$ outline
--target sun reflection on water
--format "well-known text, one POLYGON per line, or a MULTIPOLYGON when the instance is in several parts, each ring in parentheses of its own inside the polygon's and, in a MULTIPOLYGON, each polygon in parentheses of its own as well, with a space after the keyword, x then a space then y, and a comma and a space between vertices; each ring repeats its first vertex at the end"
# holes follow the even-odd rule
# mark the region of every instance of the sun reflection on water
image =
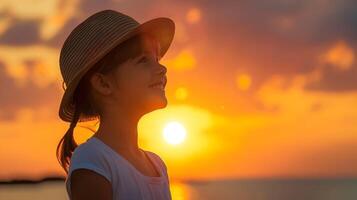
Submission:
POLYGON ((172 198, 174 200, 192 200, 193 198, 194 191, 186 184, 178 182, 172 182, 174 183, 170 183, 170 187, 172 198))

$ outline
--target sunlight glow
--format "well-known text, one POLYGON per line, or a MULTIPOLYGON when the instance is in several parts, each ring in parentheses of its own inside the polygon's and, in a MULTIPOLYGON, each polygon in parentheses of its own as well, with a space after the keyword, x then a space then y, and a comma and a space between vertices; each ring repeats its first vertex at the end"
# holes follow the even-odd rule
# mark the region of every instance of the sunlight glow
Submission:
POLYGON ((242 90, 248 90, 251 84, 251 77, 249 75, 245 74, 240 74, 242 75, 238 75, 236 81, 238 88, 242 90))
POLYGON ((199 9, 195 8, 191 8, 187 13, 186 18, 189 23, 193 24, 199 22, 201 18, 201 11, 199 9))
POLYGON ((169 60, 163 61, 161 62, 165 65, 167 65, 176 70, 188 70, 193 69, 196 65, 196 59, 192 51, 193 50, 188 49, 184 49, 186 50, 182 50, 175 58, 169 60))
POLYGON ((164 139, 170 144, 174 144, 172 145, 178 144, 183 142, 186 136, 186 131, 184 127, 181 123, 177 122, 169 122, 165 127, 163 131, 163 133, 164 139))
POLYGON ((176 89, 175 94, 176 98, 179 100, 185 100, 187 98, 188 94, 188 92, 186 88, 184 87, 180 87, 176 89))

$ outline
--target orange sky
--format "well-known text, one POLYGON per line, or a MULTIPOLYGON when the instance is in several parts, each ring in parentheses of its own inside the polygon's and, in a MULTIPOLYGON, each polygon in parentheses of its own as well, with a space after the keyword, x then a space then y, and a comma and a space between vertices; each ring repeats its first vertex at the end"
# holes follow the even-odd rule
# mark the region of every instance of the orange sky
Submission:
MULTIPOLYGON (((326 1, 320 0, 298 1, 283 1, 279 0, 239 2, 220 4, 212 0, 202 2, 198 1, 152 1, 97 1, 83 2, 78 0, 62 1, 57 0, 21 2, 6 0, 0 2, 0 154, 2 160, 0 166, 0 181, 16 178, 35 178, 54 175, 65 175, 55 157, 56 146, 68 127, 67 123, 61 121, 57 115, 60 99, 63 93, 58 61, 60 47, 68 34, 78 23, 93 12, 110 7, 134 17, 141 23, 152 18, 163 16, 172 18, 176 24, 176 33, 173 43, 161 63, 168 67, 166 93, 169 102, 166 108, 148 114, 139 122, 139 140, 141 147, 159 154, 167 165, 170 179, 205 179, 251 177, 286 177, 357 176, 357 108, 357 67, 356 63, 357 31, 355 24, 357 4, 352 1, 326 1), (178 122, 186 129, 186 139, 178 145, 170 145, 163 137, 164 128, 172 121, 178 122)), ((74 134, 80 144, 92 134, 87 130, 77 126, 74 134)))

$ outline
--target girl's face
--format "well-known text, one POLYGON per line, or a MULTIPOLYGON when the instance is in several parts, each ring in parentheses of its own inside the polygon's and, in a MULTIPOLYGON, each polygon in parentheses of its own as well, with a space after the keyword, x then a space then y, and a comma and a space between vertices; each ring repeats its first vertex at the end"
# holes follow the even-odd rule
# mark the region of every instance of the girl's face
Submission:
POLYGON ((158 42, 154 41, 149 37, 143 37, 142 44, 144 50, 142 54, 125 62, 120 66, 115 69, 113 73, 111 73, 115 87, 112 88, 111 93, 114 100, 121 105, 135 110, 139 110, 146 113, 157 109, 166 107, 167 101, 165 94, 165 86, 167 81, 166 76, 167 68, 159 63, 160 57, 159 51, 160 47, 158 42), (157 85, 151 86, 156 83, 160 83, 157 85))

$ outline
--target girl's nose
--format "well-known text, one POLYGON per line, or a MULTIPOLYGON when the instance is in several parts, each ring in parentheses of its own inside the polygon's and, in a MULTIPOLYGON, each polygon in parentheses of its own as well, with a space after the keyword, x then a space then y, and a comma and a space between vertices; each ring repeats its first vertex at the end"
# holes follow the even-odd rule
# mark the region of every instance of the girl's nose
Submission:
POLYGON ((165 75, 167 72, 167 68, 163 65, 159 63, 157 69, 156 68, 156 73, 159 73, 161 75, 165 75))

